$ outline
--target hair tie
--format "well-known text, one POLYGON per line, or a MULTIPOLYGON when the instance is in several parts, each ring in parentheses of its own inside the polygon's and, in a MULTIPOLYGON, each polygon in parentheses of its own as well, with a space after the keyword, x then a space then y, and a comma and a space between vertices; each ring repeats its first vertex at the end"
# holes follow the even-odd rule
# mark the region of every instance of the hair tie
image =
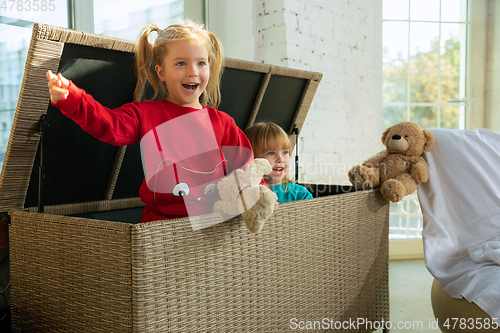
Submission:
POLYGON ((157 32, 159 36, 164 30, 165 29, 158 28, 157 32))

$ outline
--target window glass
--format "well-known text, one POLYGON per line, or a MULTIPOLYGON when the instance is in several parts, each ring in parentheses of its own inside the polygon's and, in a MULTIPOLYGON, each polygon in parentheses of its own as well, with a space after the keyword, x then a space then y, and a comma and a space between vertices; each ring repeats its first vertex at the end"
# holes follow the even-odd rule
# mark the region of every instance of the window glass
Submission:
POLYGON ((438 100, 438 84, 439 62, 439 23, 415 22, 410 22, 410 102, 425 103, 436 103, 438 100))
POLYGON ((409 13, 409 0, 383 0, 383 18, 386 20, 394 19, 397 20, 407 20, 409 13))
POLYGON ((458 129, 459 127, 459 120, 460 108, 464 108, 461 106, 444 106, 441 108, 440 127, 443 128, 458 129))
POLYGON ((415 21, 438 21, 440 16, 440 0, 410 0, 410 20, 415 21))
POLYGON ((463 81, 464 73, 461 73, 466 69, 463 65, 465 59, 463 59, 464 54, 463 53, 465 47, 464 34, 460 32, 465 29, 465 24, 451 24, 443 23, 441 26, 441 54, 440 58, 441 78, 440 82, 441 86, 441 103, 455 102, 462 98, 465 92, 461 85, 463 81))
POLYGON ((408 22, 399 22, 387 21, 383 23, 383 70, 384 74, 383 87, 383 102, 406 102, 407 98, 408 46, 408 22))
POLYGON ((383 124, 384 128, 387 128, 399 122, 407 120, 407 115, 406 106, 390 105, 383 107, 383 111, 384 115, 383 124))
POLYGON ((15 112, 23 76, 24 70, 31 34, 31 29, 8 25, 0 24, 0 29, 2 32, 0 35, 0 74, 0 112, 0 163, 3 163, 15 112))
POLYGON ((460 0, 441 0, 441 21, 450 22, 459 22, 461 19, 461 2, 464 2, 460 0))
POLYGON ((60 27, 68 27, 68 9, 66 0, 25 0, 21 1, 13 0, 0 0, 0 23, 26 27, 31 27, 33 23, 44 23, 60 27))
POLYGON ((438 116, 437 107, 429 106, 424 106, 420 105, 418 106, 414 106, 410 108, 410 120, 418 124, 423 128, 438 128, 438 123, 437 118, 438 116))
POLYGON ((8 142, 22 82, 24 74, 26 60, 31 38, 33 23, 43 23, 66 28, 68 27, 68 15, 67 2, 64 0, 42 0, 22 1, 2 0, 0 3, 0 74, 0 118, 0 168, 3 163, 8 142))
POLYGON ((164 28, 171 24, 180 22, 186 19, 190 19, 199 22, 204 22, 203 0, 150 0, 146 1, 122 0, 102 0, 94 2, 94 33, 102 35, 135 41, 137 40, 142 29, 149 24, 156 24, 159 28, 164 28))

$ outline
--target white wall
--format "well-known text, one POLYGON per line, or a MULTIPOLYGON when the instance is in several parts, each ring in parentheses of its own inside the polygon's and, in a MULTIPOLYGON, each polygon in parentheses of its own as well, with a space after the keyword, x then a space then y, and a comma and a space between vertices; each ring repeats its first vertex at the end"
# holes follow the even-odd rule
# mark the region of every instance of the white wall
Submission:
MULTIPOLYGON (((235 57, 231 39, 225 36, 226 32, 218 30, 220 26, 231 27, 231 33, 254 44, 253 61, 319 72, 324 74, 301 132, 299 146, 300 166, 299 181, 309 183, 348 184, 347 173, 351 166, 359 163, 383 148, 380 141, 382 133, 381 86, 380 65, 374 67, 374 61, 380 61, 380 41, 374 41, 374 15, 378 15, 381 21, 381 0, 254 0, 251 15, 253 35, 249 36, 247 28, 239 29, 238 24, 247 25, 243 21, 248 18, 249 13, 248 8, 243 12, 236 9, 230 14, 221 10, 217 13, 218 26, 212 30, 212 12, 210 16, 210 30, 220 36, 228 57, 235 57), (237 24, 232 25, 225 24, 228 15, 232 19, 238 17, 237 24)), ((249 2, 244 0, 232 0, 235 4, 249 2)), ((216 0, 219 5, 230 0, 216 0)))
POLYGON ((466 128, 472 130, 479 127, 487 127, 486 110, 486 74, 487 48, 488 28, 489 22, 495 21, 488 17, 488 0, 477 0, 470 3, 470 18, 469 63, 470 67, 469 74, 469 83, 470 87, 466 87, 470 93, 469 111, 466 117, 466 128))
POLYGON ((489 128, 495 131, 500 131, 500 2, 493 0, 488 0, 487 40, 486 63, 486 71, 485 122, 485 127, 489 128))

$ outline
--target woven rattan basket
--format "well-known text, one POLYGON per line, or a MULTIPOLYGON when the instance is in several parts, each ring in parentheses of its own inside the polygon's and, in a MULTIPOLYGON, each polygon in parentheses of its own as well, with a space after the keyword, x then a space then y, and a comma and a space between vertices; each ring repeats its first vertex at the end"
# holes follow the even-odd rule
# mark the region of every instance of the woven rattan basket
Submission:
MULTIPOLYGON (((0 181, 0 211, 8 212, 11 271, 12 329, 16 332, 283 332, 314 324, 312 331, 375 331, 368 325, 354 327, 346 324, 361 320, 376 323, 389 320, 388 275, 388 223, 389 205, 376 190, 334 194, 332 189, 316 190, 317 198, 284 204, 266 223, 263 231, 256 235, 249 232, 240 217, 193 232, 189 218, 138 224, 143 203, 136 197, 143 177, 138 147, 115 147, 96 141, 50 106, 45 77, 46 70, 59 71, 92 94, 103 104, 112 107, 131 101, 133 86, 133 57, 135 43, 42 25, 35 25, 27 61, 25 74, 0 181), (48 127, 40 135, 40 117, 45 114, 48 127), (104 79, 96 88, 92 74, 104 79), (44 174, 42 192, 39 174, 40 168, 44 174)), ((301 128, 322 74, 228 59, 222 80, 222 103, 220 109, 230 114, 242 128, 260 120, 274 121, 291 132, 294 126, 301 128)), ((213 214, 190 218, 202 221, 221 217, 213 214)))

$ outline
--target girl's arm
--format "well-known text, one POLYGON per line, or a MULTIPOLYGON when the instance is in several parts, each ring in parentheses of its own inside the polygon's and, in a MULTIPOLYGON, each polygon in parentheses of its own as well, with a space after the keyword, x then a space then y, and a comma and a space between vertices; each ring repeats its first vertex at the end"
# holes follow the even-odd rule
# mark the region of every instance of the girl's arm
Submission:
POLYGON ((82 89, 78 88, 73 82, 63 77, 60 73, 56 76, 50 71, 47 72, 48 85, 52 104, 59 109, 66 116, 70 118, 84 130, 101 141, 114 145, 126 145, 136 143, 140 141, 140 125, 138 113, 138 107, 132 103, 128 104, 116 109, 110 109, 102 105, 82 89))

